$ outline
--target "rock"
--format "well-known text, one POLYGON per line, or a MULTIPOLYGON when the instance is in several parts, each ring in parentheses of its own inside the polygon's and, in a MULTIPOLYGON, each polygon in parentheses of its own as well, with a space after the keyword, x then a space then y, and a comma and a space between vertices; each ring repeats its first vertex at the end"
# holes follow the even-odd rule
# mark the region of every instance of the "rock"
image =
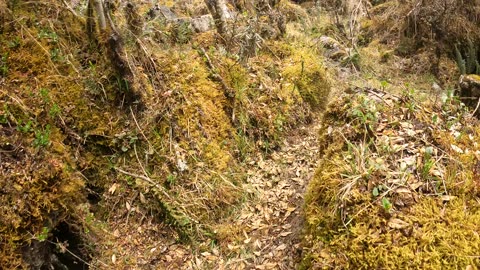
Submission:
POLYGON ((473 107, 477 104, 480 97, 480 75, 470 74, 468 75, 461 75, 459 81, 460 91, 459 95, 461 100, 468 106, 473 107))
POLYGON ((228 8, 227 5, 221 5, 220 8, 222 9, 223 15, 224 16, 226 20, 230 20, 234 18, 235 13, 228 8))
POLYGON ((213 29, 214 23, 213 18, 212 16, 208 14, 209 15, 205 15, 195 18, 194 17, 191 21, 192 26, 195 31, 199 33, 206 32, 213 29))
POLYGON ((321 36, 319 39, 320 44, 323 45, 324 48, 331 49, 342 48, 343 46, 336 40, 328 36, 321 36))
POLYGON ((318 41, 326 51, 325 52, 325 56, 334 60, 341 59, 348 56, 348 50, 336 40, 330 37, 326 36, 321 36, 318 41))
POLYGON ((147 15, 151 21, 152 20, 157 18, 161 18, 167 21, 173 21, 179 17, 174 13, 172 11, 169 7, 160 5, 156 5, 148 11, 147 15))

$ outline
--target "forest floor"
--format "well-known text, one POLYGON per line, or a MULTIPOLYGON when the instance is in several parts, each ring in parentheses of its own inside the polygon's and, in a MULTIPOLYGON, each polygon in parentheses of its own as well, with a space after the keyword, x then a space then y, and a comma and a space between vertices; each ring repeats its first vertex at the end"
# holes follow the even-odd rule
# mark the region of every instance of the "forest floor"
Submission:
POLYGON ((218 260, 225 269, 294 269, 301 256, 301 232, 303 221, 302 208, 305 189, 317 166, 318 158, 318 122, 314 121, 311 125, 299 128, 290 133, 280 150, 276 151, 266 158, 259 157, 249 163, 247 186, 247 191, 256 195, 255 199, 246 202, 240 210, 236 225, 245 228, 243 241, 237 246, 228 246, 232 250, 238 250, 235 257, 230 255, 218 260))
POLYGON ((303 225, 302 205, 306 187, 314 172, 318 161, 318 120, 314 120, 311 124, 300 127, 290 132, 284 141, 280 149, 265 157, 261 155, 248 161, 247 178, 245 190, 253 196, 244 202, 237 210, 236 218, 231 224, 232 228, 244 228, 240 231, 232 229, 232 235, 237 233, 236 241, 227 244, 219 242, 219 246, 226 246, 220 249, 213 245, 210 251, 205 251, 195 255, 188 255, 175 249, 168 252, 166 257, 176 262, 172 269, 177 267, 180 261, 184 262, 182 268, 189 269, 294 269, 301 258, 301 232, 303 225), (178 258, 179 254, 183 258, 178 258))

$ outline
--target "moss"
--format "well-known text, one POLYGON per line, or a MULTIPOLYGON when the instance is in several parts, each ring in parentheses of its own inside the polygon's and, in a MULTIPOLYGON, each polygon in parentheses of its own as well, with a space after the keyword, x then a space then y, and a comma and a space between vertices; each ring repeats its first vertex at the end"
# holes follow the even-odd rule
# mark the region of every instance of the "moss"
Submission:
POLYGON ((289 87, 288 83, 293 84, 293 91, 297 90, 305 101, 310 104, 313 109, 320 110, 324 108, 331 88, 325 67, 323 67, 320 57, 309 49, 301 48, 296 50, 294 55, 287 60, 287 64, 282 73, 286 80, 284 87, 289 87))
MULTIPOLYGON (((312 115, 309 103, 318 105, 317 94, 324 90, 307 76, 325 77, 316 53, 308 54, 306 48, 301 49, 302 55, 313 58, 304 60, 307 70, 299 73, 300 58, 296 57, 298 49, 284 40, 266 41, 256 56, 241 64, 234 57, 212 47, 208 53, 215 68, 210 67, 190 44, 172 48, 160 47, 142 36, 137 40, 127 32, 122 16, 114 16, 120 34, 124 37, 125 56, 134 76, 128 85, 117 73, 101 36, 98 40, 86 40, 83 25, 65 8, 52 15, 50 3, 36 4, 26 3, 19 6, 22 16, 11 24, 16 26, 0 33, 2 47, 9 54, 0 64, 9 70, 0 75, 6 82, 6 89, 0 89, 0 99, 4 106, 0 110, 0 150, 12 151, 2 155, 0 182, 6 195, 1 200, 1 215, 7 218, 0 225, 0 265, 12 269, 32 262, 22 257, 22 247, 33 245, 32 238, 42 238, 46 226, 52 233, 58 225, 64 223, 90 231, 79 235, 85 239, 95 238, 97 256, 104 261, 110 261, 113 250, 124 243, 103 232, 130 226, 145 224, 145 212, 152 221, 166 224, 162 233, 170 237, 195 241, 215 237, 213 231, 217 224, 229 220, 235 207, 243 197, 244 171, 239 156, 246 157, 251 149, 268 151, 279 144, 285 131, 310 119, 312 115), (5 42, 17 39, 21 40, 9 48, 5 42), (215 78, 216 73, 226 82, 226 87, 215 78)), ((213 33, 205 33, 192 38, 199 45, 215 45, 213 33)), ((131 261, 117 262, 116 268, 128 267, 135 263, 134 257, 131 261)), ((57 241, 51 232, 46 240, 57 241)), ((229 238, 224 230, 219 236, 229 238)), ((121 231, 128 236, 132 231, 121 231)))
MULTIPOLYGON (((303 269, 324 269, 333 267, 342 269, 401 268, 418 268, 433 269, 477 266, 480 262, 477 255, 480 251, 478 224, 480 217, 480 208, 475 198, 478 194, 475 176, 469 168, 479 162, 473 153, 448 152, 451 158, 443 160, 436 158, 437 162, 426 174, 412 172, 405 180, 406 193, 380 192, 384 197, 380 198, 372 189, 396 181, 388 171, 397 172, 395 153, 384 152, 380 138, 388 135, 371 136, 368 126, 376 130, 377 120, 356 126, 358 105, 363 103, 361 94, 352 95, 344 95, 331 104, 324 117, 320 140, 323 157, 312 180, 309 185, 305 199, 306 228, 305 244, 308 248, 303 260, 303 269), (419 183, 420 187, 410 191, 410 183, 419 183), (391 205, 388 210, 382 202, 385 197, 391 205), (336 136, 337 130, 341 130, 342 136, 336 136), (363 167, 368 170, 355 172, 363 167), (437 188, 431 188, 436 182, 437 188)), ((403 102, 392 107, 376 106, 380 123, 384 119, 389 122, 400 118, 402 123, 420 123, 433 129, 427 140, 434 149, 450 149, 452 144, 476 152, 479 133, 468 128, 474 123, 462 123, 460 132, 469 132, 470 136, 455 138, 451 136, 446 119, 453 119, 461 108, 454 106, 444 109, 441 118, 433 124, 431 115, 420 113, 404 117, 403 102)), ((387 125, 385 134, 395 134, 396 127, 387 125)), ((416 103, 418 111, 439 109, 421 107, 420 103, 416 103)), ((411 146, 421 148, 417 142, 411 146)), ((409 141, 413 138, 403 137, 409 141)))

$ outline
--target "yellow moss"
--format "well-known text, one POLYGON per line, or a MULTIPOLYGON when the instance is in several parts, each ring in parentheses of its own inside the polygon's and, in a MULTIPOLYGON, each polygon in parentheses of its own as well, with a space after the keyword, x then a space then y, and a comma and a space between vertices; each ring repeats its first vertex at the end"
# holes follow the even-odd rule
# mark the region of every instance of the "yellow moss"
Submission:
MULTIPOLYGON (((295 53, 286 61, 287 63, 282 72, 282 74, 285 78, 287 83, 293 84, 295 86, 291 91, 298 91, 305 101, 309 103, 313 108, 318 110, 324 108, 331 88, 326 69, 322 64, 322 58, 310 49, 300 48, 295 51, 295 53)), ((289 86, 284 84, 284 88, 289 86)))
MULTIPOLYGON (((432 123, 431 116, 418 112, 414 119, 404 119, 403 121, 421 121, 427 125, 435 126, 433 138, 427 141, 442 149, 451 149, 451 144, 456 144, 465 149, 470 149, 468 153, 449 152, 450 162, 438 161, 437 166, 444 166, 444 173, 441 179, 419 179, 432 184, 439 181, 445 185, 449 196, 426 196, 412 189, 409 194, 415 198, 412 202, 388 211, 383 208, 380 200, 373 195, 369 182, 375 183, 375 173, 352 182, 353 175, 346 171, 355 148, 359 146, 363 138, 362 129, 351 129, 355 122, 348 116, 359 95, 342 98, 328 109, 322 122, 325 127, 340 127, 343 137, 339 139, 329 135, 326 130, 321 131, 320 141, 323 158, 308 188, 305 198, 306 231, 305 244, 308 248, 301 269, 325 269, 334 267, 339 269, 404 268, 443 269, 475 267, 480 263, 478 256, 480 252, 480 207, 476 199, 478 195, 478 178, 470 168, 479 162, 473 153, 478 150, 479 131, 471 129, 468 124, 461 129, 462 133, 468 131, 469 136, 454 139, 450 134, 450 130, 442 124, 445 119, 451 119, 448 114, 456 115, 455 111, 446 111, 437 123, 432 123), (351 191, 344 193, 346 185, 351 185, 351 191), (346 146, 345 137, 352 145, 346 146), (400 221, 401 227, 396 227, 395 223, 400 221)), ((403 114, 402 108, 389 108, 383 118, 403 114)), ((389 159, 379 151, 372 155, 376 158, 389 159)), ((400 195, 389 192, 386 196, 393 200, 400 195)), ((378 142, 373 139, 372 143, 379 149, 378 142)), ((386 183, 384 175, 379 183, 386 183)), ((366 165, 369 156, 364 156, 366 165)), ((405 181, 410 184, 411 177, 405 181)))
POLYGON ((280 3, 278 3, 277 7, 281 14, 286 16, 287 22, 293 21, 306 20, 309 18, 308 14, 305 9, 304 9, 300 6, 295 4, 290 1, 285 0, 281 0, 280 3))

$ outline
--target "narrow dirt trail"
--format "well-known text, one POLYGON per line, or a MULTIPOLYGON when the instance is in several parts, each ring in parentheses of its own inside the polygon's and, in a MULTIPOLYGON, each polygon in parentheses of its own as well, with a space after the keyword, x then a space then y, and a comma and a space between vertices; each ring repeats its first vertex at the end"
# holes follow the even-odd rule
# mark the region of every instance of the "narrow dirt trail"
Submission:
POLYGON ((234 244, 228 244, 226 249, 221 251, 204 252, 192 257, 188 263, 186 269, 295 269, 300 259, 301 251, 301 232, 303 225, 302 205, 306 187, 314 172, 318 161, 318 148, 317 137, 319 125, 317 121, 310 125, 301 127, 291 132, 280 149, 265 158, 252 159, 248 164, 247 181, 245 188, 253 197, 245 202, 239 211, 238 217, 232 227, 241 228, 243 237, 234 244))
POLYGON ((251 257, 237 264, 235 268, 240 269, 244 267, 256 269, 295 269, 295 265, 299 261, 301 253, 301 232, 303 225, 302 205, 306 187, 316 168, 318 160, 318 145, 317 140, 318 124, 302 127, 296 130, 286 139, 281 149, 273 154, 267 159, 255 162, 248 172, 248 182, 251 186, 253 192, 258 194, 257 200, 247 203, 243 209, 240 217, 236 223, 240 226, 245 226, 252 231, 247 232, 245 242, 251 243, 249 251, 253 253, 251 257))

